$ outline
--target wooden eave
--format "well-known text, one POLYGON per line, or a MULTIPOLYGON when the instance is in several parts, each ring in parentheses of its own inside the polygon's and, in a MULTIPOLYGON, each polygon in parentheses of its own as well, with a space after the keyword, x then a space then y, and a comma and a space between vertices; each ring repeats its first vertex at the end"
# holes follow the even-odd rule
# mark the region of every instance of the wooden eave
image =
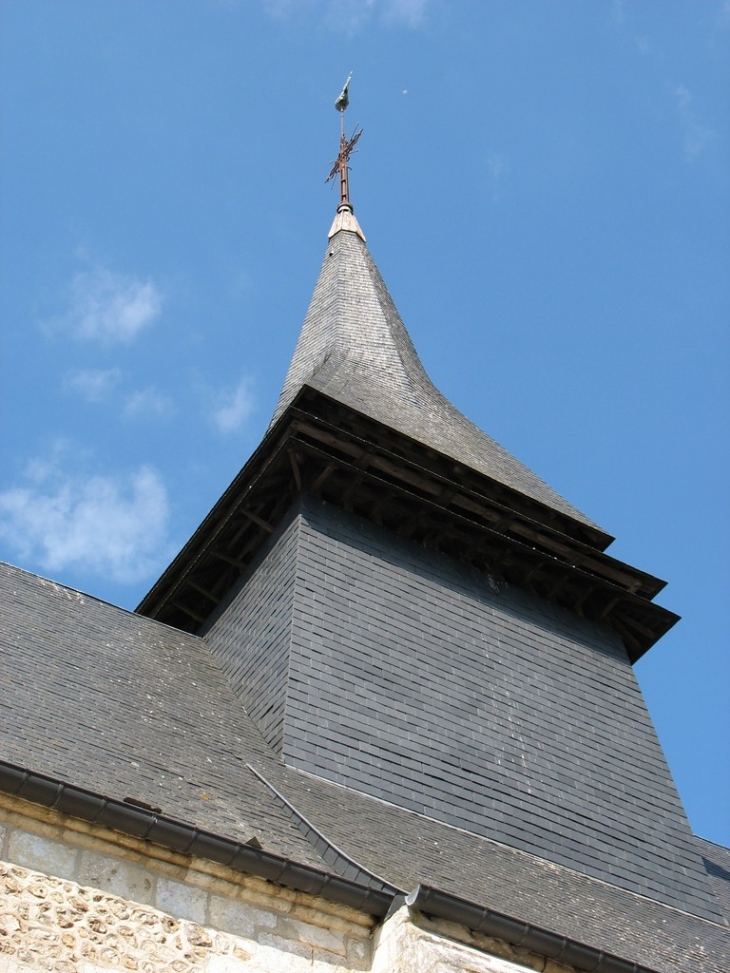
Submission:
POLYGON ((677 621, 677 616, 650 601, 665 583, 605 554, 583 527, 552 511, 534 510, 540 505, 309 388, 305 388, 272 429, 189 541, 137 608, 137 612, 191 632, 201 632, 244 574, 268 537, 275 531, 300 493, 312 495, 385 527, 434 551, 439 551, 591 619, 605 623, 621 635, 633 663, 677 621))

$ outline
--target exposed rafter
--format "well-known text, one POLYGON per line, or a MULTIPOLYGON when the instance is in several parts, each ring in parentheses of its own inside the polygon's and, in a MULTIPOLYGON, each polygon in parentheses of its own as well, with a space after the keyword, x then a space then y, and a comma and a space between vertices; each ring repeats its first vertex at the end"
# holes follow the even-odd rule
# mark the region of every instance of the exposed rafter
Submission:
POLYGON ((632 661, 640 657, 678 618, 650 601, 663 586, 662 581, 612 558, 564 529, 559 516, 541 511, 488 478, 454 466, 452 461, 310 390, 305 390, 272 430, 182 552, 139 606, 138 611, 193 632, 202 630, 218 604, 226 598, 302 492, 337 505, 430 549, 440 551, 584 616, 609 625, 622 636, 632 661))

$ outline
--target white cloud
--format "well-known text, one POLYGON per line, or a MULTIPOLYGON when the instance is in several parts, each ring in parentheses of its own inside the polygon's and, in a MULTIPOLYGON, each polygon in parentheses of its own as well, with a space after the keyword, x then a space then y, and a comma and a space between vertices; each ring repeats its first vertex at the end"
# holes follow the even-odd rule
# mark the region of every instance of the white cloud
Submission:
POLYGON ((715 138, 715 133, 713 129, 699 121, 693 105, 693 99, 689 90, 683 85, 678 85, 673 90, 682 129, 685 159, 689 162, 695 161, 709 146, 715 138))
POLYGON ((301 10, 303 4, 303 0, 263 0, 263 5, 265 10, 268 15, 276 19, 286 19, 297 10, 301 10))
POLYGON ((98 476, 84 479, 63 474, 51 463, 39 462, 28 469, 28 486, 13 488, 0 493, 0 535, 22 559, 39 564, 43 570, 56 571, 77 566, 121 583, 133 583, 148 577, 170 553, 167 538, 169 511, 166 489, 159 473, 146 465, 126 477, 98 476))
POLYGON ((626 20, 625 0, 613 0, 612 7, 612 15, 615 22, 620 25, 624 24, 626 20))
POLYGON ((486 163, 489 173, 492 190, 492 201, 495 203, 499 202, 500 194, 500 184, 502 175, 507 167, 507 162, 505 157, 499 153, 493 152, 486 158, 486 163))
POLYGON ((634 27, 636 18, 633 10, 627 10, 624 0, 613 0, 612 9, 612 18, 623 37, 623 42, 634 47, 640 55, 649 55, 653 53, 653 45, 648 37, 636 32, 634 27))
POLYGON ((402 25, 412 28, 419 27, 423 22, 427 6, 430 0, 386 0, 383 4, 383 17, 386 22, 402 25))
POLYGON ((681 114, 688 112, 691 102, 691 95, 684 85, 679 85, 674 89, 674 93, 680 113, 681 114))
POLYGON ((121 371, 117 368, 110 369, 78 369, 70 371, 64 376, 63 383, 64 389, 78 393, 89 402, 95 403, 101 401, 107 397, 114 386, 118 384, 121 379, 121 371))
POLYGON ((362 28, 374 18, 387 25, 417 28, 423 23, 426 8, 433 0, 307 0, 263 0, 264 9, 272 17, 281 20, 312 11, 319 17, 323 16, 326 23, 335 29, 344 31, 351 34, 362 28))
POLYGON ((254 405, 254 399, 251 379, 244 377, 233 391, 220 394, 218 404, 213 414, 213 420, 219 431, 224 434, 229 434, 239 429, 249 417, 253 411, 254 405))
POLYGON ((126 418, 146 418, 155 416, 162 417, 170 415, 175 411, 173 401, 166 395, 152 386, 132 393, 128 398, 124 406, 123 413, 126 418))
POLYGON ((342 30, 348 33, 353 34, 364 26, 370 18, 376 6, 376 0, 333 0, 327 3, 326 20, 335 30, 342 30))
POLYGON ((61 321, 61 325, 78 339, 107 343, 128 343, 134 340, 140 331, 154 322, 161 312, 163 300, 160 290, 151 280, 143 281, 134 276, 118 274, 102 268, 76 273, 71 285, 71 307, 61 321))

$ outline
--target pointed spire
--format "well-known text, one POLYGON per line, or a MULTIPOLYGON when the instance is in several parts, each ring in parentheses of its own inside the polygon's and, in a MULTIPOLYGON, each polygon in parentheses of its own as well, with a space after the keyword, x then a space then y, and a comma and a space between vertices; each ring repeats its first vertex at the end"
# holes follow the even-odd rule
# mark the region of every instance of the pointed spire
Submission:
POLYGON ((600 529, 456 409, 431 382, 371 256, 349 200, 348 161, 362 130, 356 131, 350 140, 345 137, 344 112, 349 102, 349 78, 334 105, 341 114, 340 152, 326 181, 340 175, 340 202, 328 238, 327 252, 271 424, 275 424, 304 386, 314 389, 533 500, 591 528, 600 529))
POLYGON ((425 371, 414 346, 361 234, 346 231, 344 226, 333 228, 319 277, 273 418, 272 426, 306 385, 365 415, 578 522, 596 528, 593 523, 463 415, 435 387, 425 371))

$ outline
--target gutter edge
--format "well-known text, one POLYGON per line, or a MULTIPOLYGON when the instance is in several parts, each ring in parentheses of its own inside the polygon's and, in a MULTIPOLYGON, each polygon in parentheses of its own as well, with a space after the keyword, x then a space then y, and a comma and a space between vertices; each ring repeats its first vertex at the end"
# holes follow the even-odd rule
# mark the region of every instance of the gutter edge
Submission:
POLYGON ((169 816, 68 784, 43 774, 34 772, 0 759, 0 791, 102 827, 161 846, 178 853, 199 857, 295 890, 321 896, 331 901, 363 911, 380 919, 387 914, 393 896, 318 869, 190 825, 169 816))
POLYGON ((432 917, 458 923, 475 932, 480 932, 534 952, 540 955, 589 973, 659 973, 654 969, 637 964, 528 923, 519 921, 502 914, 425 885, 419 885, 406 896, 406 905, 411 913, 420 912, 432 917))
MULTIPOLYGON (((75 786, 0 759, 0 791, 87 822, 164 847, 178 853, 199 857, 298 891, 321 896, 331 901, 363 911, 381 920, 387 917, 395 900, 401 896, 367 887, 321 870, 187 824, 169 816, 75 786)), ((659 973, 654 969, 636 964, 533 925, 515 919, 426 885, 421 884, 405 897, 405 903, 410 913, 422 912, 432 917, 451 921, 572 966, 588 973, 659 973)))

